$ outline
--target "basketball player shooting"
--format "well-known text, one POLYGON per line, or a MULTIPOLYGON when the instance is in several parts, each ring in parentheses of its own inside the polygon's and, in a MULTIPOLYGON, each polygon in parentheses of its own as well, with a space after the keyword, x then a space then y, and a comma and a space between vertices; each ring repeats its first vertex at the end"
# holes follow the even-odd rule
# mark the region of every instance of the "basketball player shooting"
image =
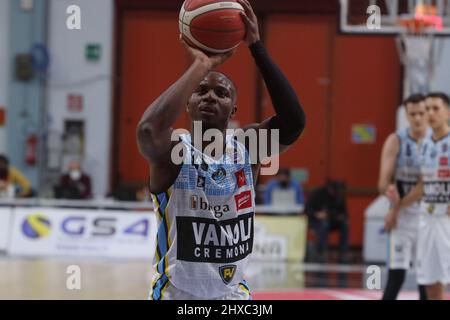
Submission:
MULTIPOLYGON (((150 105, 144 113, 137 128, 137 139, 140 152, 148 161, 150 168, 150 188, 158 219, 157 245, 155 259, 156 272, 150 297, 155 300, 192 299, 251 299, 250 289, 244 279, 248 257, 252 253, 253 238, 253 223, 255 207, 255 192, 254 187, 261 165, 261 159, 249 159, 250 145, 228 137, 226 131, 229 122, 237 112, 237 91, 232 81, 225 75, 213 70, 233 55, 233 51, 224 54, 208 55, 181 40, 192 60, 190 67, 178 80, 150 105), (233 154, 224 153, 221 157, 207 153, 207 143, 201 138, 206 129, 216 129, 222 132, 225 150, 232 148, 233 154), (185 109, 193 124, 190 133, 181 135, 178 141, 171 141, 172 126, 185 109), (183 164, 176 164, 171 157, 172 151, 181 142, 186 150, 183 164), (194 128, 194 121, 202 124, 202 134, 197 134, 194 128), (230 164, 228 157, 246 159, 242 162, 230 164)), ((257 18, 247 0, 238 0, 244 9, 242 17, 246 27, 245 41, 264 80, 270 95, 276 114, 260 123, 247 126, 242 130, 279 130, 279 153, 286 151, 298 138, 305 128, 305 114, 291 85, 268 54, 260 39, 257 18)), ((258 146, 273 150, 270 145, 263 145, 257 140, 258 146)))
MULTIPOLYGON (((390 135, 386 140, 382 151, 379 182, 379 190, 381 194, 394 193, 396 198, 403 198, 419 180, 420 172, 419 150, 420 144, 426 137, 431 135, 431 130, 428 126, 428 120, 425 102, 425 97, 421 94, 413 94, 405 100, 403 104, 405 108, 409 127, 402 129, 390 135)), ((388 263, 389 272, 387 283, 382 300, 395 300, 405 280, 406 272, 414 261, 417 245, 417 237, 420 207, 418 201, 412 205, 399 211, 391 209, 385 217, 385 230, 389 232, 388 263)), ((419 286, 420 300, 426 300, 425 286, 419 286)))

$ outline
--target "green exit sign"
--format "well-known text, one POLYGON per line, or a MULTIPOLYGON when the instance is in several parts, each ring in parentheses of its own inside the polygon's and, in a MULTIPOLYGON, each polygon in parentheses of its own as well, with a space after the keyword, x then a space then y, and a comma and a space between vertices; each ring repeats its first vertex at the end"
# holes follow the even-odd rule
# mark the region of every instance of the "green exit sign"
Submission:
POLYGON ((85 49, 86 59, 90 61, 99 61, 101 57, 101 45, 97 43, 90 43, 88 44, 87 44, 85 49))

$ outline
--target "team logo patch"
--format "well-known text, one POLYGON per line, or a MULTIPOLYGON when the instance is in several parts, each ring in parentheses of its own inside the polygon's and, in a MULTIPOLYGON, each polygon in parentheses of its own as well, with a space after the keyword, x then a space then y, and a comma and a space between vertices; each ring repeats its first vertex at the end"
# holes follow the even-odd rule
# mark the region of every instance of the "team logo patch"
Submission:
POLYGON ((244 169, 242 169, 236 172, 235 173, 236 178, 237 182, 238 188, 245 186, 247 183, 245 174, 244 169))
POLYGON ((251 193, 250 191, 245 191, 241 193, 236 195, 235 194, 235 199, 236 207, 238 211, 242 209, 249 208, 252 206, 252 202, 251 193))
POLYGON ((438 178, 450 178, 450 169, 440 169, 438 172, 438 178))
POLYGON ((399 244, 395 246, 395 251, 398 253, 402 253, 403 251, 403 245, 399 244))
POLYGON ((439 161, 440 166, 448 166, 449 160, 448 162, 448 157, 441 157, 439 161))
POLYGON ((429 214, 433 214, 435 209, 435 205, 431 204, 428 206, 428 212, 429 214))
POLYGON ((219 268, 219 272, 222 279, 225 284, 228 285, 232 280, 235 274, 236 269, 236 265, 228 265, 220 267, 219 268))
POLYGON ((212 174, 212 179, 217 182, 218 181, 220 181, 224 179, 226 175, 226 173, 225 169, 221 167, 212 174))

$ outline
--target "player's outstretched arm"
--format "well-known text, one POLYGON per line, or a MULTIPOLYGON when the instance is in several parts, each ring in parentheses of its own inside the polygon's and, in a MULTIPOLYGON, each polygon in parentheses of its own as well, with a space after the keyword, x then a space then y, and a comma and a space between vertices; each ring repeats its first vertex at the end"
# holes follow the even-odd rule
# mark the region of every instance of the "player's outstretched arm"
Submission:
POLYGON ((385 194, 388 188, 392 183, 395 170, 395 167, 400 147, 400 141, 395 133, 392 133, 386 140, 383 147, 381 156, 380 167, 379 179, 378 183, 378 187, 380 194, 385 194))
MULTIPOLYGON (((272 101, 276 114, 275 116, 265 120, 261 124, 252 125, 246 128, 265 129, 279 129, 279 152, 286 150, 288 146, 295 142, 302 133, 306 124, 306 117, 303 109, 293 88, 283 73, 274 62, 269 55, 266 49, 260 40, 257 18, 250 5, 247 0, 239 0, 239 3, 244 7, 245 11, 242 15, 247 31, 245 40, 258 67, 263 77, 272 101)), ((271 150, 270 145, 267 150, 271 150)))
POLYGON ((167 163, 169 159, 171 149, 174 143, 171 140, 172 126, 185 108, 189 99, 193 92, 204 77, 213 69, 222 63, 234 53, 233 51, 223 54, 209 56, 201 51, 190 46, 180 39, 193 61, 188 70, 171 86, 148 107, 144 113, 137 127, 137 139, 140 152, 148 161, 159 163, 167 163))

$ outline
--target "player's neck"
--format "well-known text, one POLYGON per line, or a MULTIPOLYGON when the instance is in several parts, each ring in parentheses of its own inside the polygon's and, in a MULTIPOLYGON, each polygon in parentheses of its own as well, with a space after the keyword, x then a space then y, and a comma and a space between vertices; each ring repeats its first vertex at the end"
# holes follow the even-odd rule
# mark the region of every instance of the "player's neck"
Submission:
MULTIPOLYGON (((194 146, 202 152, 204 152, 207 147, 210 146, 209 149, 213 154, 209 154, 207 155, 213 157, 217 156, 214 153, 216 149, 215 145, 213 148, 212 144, 215 144, 216 138, 215 134, 212 138, 209 134, 206 140, 205 137, 205 133, 207 129, 206 127, 203 131, 196 130, 195 131, 193 127, 191 131, 192 142, 194 146), (201 146, 201 151, 200 149, 201 146)), ((225 129, 221 130, 217 128, 214 129, 218 130, 215 132, 219 132, 222 134, 223 150, 225 149, 226 141, 226 131, 225 129)))
POLYGON ((448 135, 450 131, 450 127, 446 124, 442 126, 435 129, 433 129, 433 138, 435 141, 439 140, 448 135))
POLYGON ((421 141, 424 137, 425 138, 427 131, 427 129, 423 130, 419 130, 413 131, 415 130, 410 130, 409 133, 413 139, 417 141, 421 141))

